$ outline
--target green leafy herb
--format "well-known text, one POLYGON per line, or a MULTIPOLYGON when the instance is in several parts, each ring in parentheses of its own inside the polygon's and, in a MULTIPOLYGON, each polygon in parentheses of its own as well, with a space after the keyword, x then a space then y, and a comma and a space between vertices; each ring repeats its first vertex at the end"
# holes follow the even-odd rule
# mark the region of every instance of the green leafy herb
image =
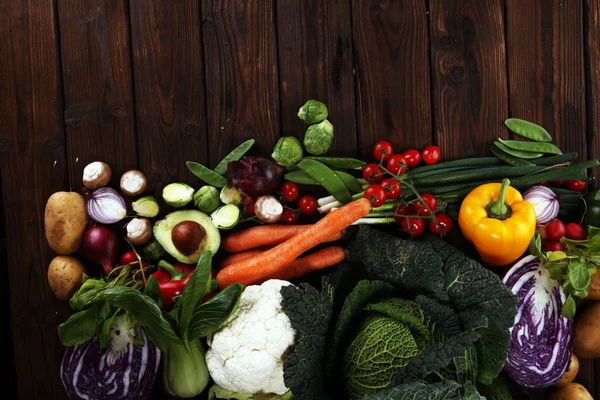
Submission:
POLYGON ((67 321, 59 325, 58 330, 59 339, 64 346, 73 346, 81 344, 90 339, 95 334, 98 325, 97 320, 101 306, 101 304, 96 304, 91 307, 73 314, 70 317, 67 321))
POLYGON ((189 328, 188 339, 193 340, 207 336, 213 333, 226 321, 229 316, 235 312, 241 295, 245 286, 238 284, 233 284, 220 291, 213 297, 204 303, 198 305, 193 312, 192 323, 189 328))
POLYGON ((179 321, 179 331, 181 337, 187 340, 188 329, 193 318, 194 310, 199 303, 203 296, 207 294, 210 289, 210 274, 212 255, 211 251, 206 251, 201 254, 196 267, 187 284, 183 293, 176 306, 180 304, 181 308, 181 313, 179 321))

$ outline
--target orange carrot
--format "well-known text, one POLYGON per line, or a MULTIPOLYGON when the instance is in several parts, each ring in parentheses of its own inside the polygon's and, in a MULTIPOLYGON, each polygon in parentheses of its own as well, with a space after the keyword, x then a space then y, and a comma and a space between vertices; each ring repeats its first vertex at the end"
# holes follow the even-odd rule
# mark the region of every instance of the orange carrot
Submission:
POLYGON ((338 209, 329 213, 319 221, 282 243, 271 249, 247 259, 241 260, 229 265, 218 273, 217 278, 220 289, 234 283, 250 284, 265 278, 277 272, 284 266, 290 263, 303 253, 324 242, 336 234, 338 234, 359 219, 367 215, 370 211, 369 199, 361 198, 345 205, 338 209))
POLYGON ((311 272, 335 265, 342 262, 345 256, 344 249, 339 246, 334 246, 330 247, 324 248, 306 256, 300 257, 288 264, 284 266, 278 271, 259 281, 258 283, 271 279, 292 280, 303 276, 311 272))
MULTIPOLYGON (((276 225, 264 225, 248 228, 242 231, 232 233, 226 236, 222 242, 222 249, 229 253, 235 253, 267 245, 277 245, 291 238, 302 231, 309 229, 312 225, 284 225, 278 224, 276 225)), ((338 232, 327 241, 333 241, 338 240, 341 236, 341 232, 338 232)))
POLYGON ((219 263, 220 268, 224 268, 228 265, 241 260, 249 258, 260 253, 264 251, 264 248, 257 248, 235 253, 229 254, 222 259, 219 263))

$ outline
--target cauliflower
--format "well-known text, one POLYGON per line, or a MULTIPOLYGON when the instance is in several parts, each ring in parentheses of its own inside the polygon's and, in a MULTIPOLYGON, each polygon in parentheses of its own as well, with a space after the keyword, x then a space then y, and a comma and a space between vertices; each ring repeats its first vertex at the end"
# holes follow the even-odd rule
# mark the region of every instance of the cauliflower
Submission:
POLYGON ((283 366, 285 358, 294 344, 296 331, 292 328, 289 317, 282 310, 280 289, 292 283, 281 280, 269 280, 260 285, 248 286, 241 296, 237 312, 228 319, 219 330, 207 338, 208 348, 206 355, 207 367, 215 383, 225 389, 235 392, 284 394, 289 390, 284 383, 283 366))

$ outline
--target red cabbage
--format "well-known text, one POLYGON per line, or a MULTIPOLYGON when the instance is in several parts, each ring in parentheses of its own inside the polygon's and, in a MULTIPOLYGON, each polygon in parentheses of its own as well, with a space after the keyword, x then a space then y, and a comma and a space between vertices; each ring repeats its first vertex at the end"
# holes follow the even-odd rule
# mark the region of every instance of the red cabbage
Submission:
POLYGON ((108 348, 102 348, 97 335, 81 345, 68 347, 64 353, 60 369, 61 382, 70 400, 107 400, 120 399, 143 400, 149 398, 160 361, 161 354, 159 349, 149 341, 143 329, 137 329, 137 334, 141 335, 140 345, 135 344, 133 338, 123 330, 118 327, 111 332, 113 338, 108 348))
POLYGON ((567 297, 559 283, 550 278, 550 274, 538 257, 530 255, 522 259, 509 270, 503 280, 508 287, 519 299, 515 322, 511 332, 511 342, 508 356, 504 368, 511 378, 520 385, 529 388, 541 388, 551 386, 559 380, 567 369, 572 352, 573 330, 573 320, 562 316, 561 309, 567 297))

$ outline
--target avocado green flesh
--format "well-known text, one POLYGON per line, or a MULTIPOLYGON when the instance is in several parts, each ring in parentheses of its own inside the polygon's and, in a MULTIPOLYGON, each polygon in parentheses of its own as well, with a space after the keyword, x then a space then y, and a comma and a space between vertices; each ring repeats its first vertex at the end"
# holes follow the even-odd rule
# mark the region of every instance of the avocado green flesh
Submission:
POLYGON ((166 251, 178 261, 187 264, 196 264, 203 251, 210 250, 213 254, 217 252, 220 246, 220 236, 219 231, 214 225, 208 215, 198 210, 182 210, 170 213, 163 219, 156 222, 153 229, 154 237, 166 251), (171 234, 174 227, 182 221, 193 221, 199 224, 205 231, 206 235, 195 252, 189 255, 183 254, 177 250, 173 243, 171 234))

